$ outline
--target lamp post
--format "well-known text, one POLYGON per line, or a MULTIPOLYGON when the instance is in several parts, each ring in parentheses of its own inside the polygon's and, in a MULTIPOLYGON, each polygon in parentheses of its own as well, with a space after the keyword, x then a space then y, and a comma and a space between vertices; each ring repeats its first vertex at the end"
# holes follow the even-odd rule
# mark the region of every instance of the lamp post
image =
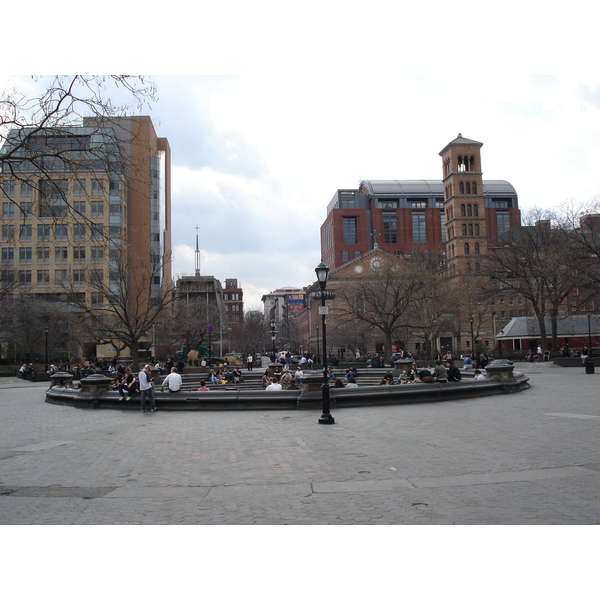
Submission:
POLYGON ((47 373, 49 369, 48 360, 48 339, 49 327, 45 326, 44 330, 45 334, 45 362, 46 364, 45 367, 47 373))
POLYGON ((317 324, 315 325, 316 329, 317 348, 316 356, 317 355, 318 358, 320 354, 319 337, 319 325, 317 324))
POLYGON ((321 301, 321 305, 318 310, 322 317, 323 374, 322 393, 322 414, 318 421, 319 424, 334 424, 335 420, 330 413, 329 390, 327 371, 327 353, 326 330, 326 317, 328 313, 328 308, 325 303, 326 298, 334 298, 335 296, 332 292, 326 293, 326 286, 329 272, 329 268, 322 261, 315 270, 321 291, 313 293, 313 298, 320 297, 321 301))
POLYGON ((592 356, 593 354, 592 349, 592 345, 591 324, 591 315, 590 310, 587 311, 588 327, 588 337, 589 343, 588 356, 592 356))
POLYGON ((276 324, 276 322, 273 318, 270 323, 271 329, 272 348, 272 352, 271 361, 275 363, 275 354, 276 350, 275 349, 276 329, 275 330, 276 324))
POLYGON ((469 318, 470 325, 471 339, 471 352, 473 355, 475 351, 474 344, 474 334, 473 325, 474 319, 472 315, 469 318))

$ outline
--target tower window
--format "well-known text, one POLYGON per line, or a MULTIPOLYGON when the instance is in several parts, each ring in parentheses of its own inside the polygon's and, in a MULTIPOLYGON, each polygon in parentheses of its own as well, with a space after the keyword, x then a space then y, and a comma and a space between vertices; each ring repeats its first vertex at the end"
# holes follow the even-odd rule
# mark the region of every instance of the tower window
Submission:
POLYGON ((412 223, 413 243, 426 243, 426 235, 425 212, 412 212, 412 223))
POLYGON ((464 253, 465 255, 469 255, 470 253, 470 248, 469 243, 465 243, 464 246, 464 253))
POLYGON ((478 204, 474 204, 473 207, 473 216, 477 217, 478 215, 478 204))
POLYGON ((397 243, 397 221, 395 212, 384 212, 383 215, 384 242, 385 243, 397 243))
POLYGON ((357 217, 343 217, 343 244, 357 244, 357 217))

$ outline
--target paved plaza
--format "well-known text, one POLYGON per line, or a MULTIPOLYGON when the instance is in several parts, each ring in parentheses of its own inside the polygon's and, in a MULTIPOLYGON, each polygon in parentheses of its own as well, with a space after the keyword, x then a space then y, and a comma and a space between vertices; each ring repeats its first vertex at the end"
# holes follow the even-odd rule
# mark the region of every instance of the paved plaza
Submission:
POLYGON ((586 374, 584 368, 560 368, 550 364, 516 364, 530 377, 531 389, 521 393, 450 402, 332 410, 336 425, 318 425, 319 411, 160 412, 143 414, 136 410, 85 410, 44 403, 46 385, 5 378, 0 381, 0 524, 175 524, 179 525, 320 524, 465 524, 596 524, 600 522, 600 373, 586 374))

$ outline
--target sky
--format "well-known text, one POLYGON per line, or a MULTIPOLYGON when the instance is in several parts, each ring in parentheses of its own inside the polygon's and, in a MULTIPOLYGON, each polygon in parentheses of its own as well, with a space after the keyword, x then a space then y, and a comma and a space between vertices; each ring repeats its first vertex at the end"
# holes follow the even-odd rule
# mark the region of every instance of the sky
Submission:
POLYGON ((158 87, 158 100, 142 112, 151 116, 159 136, 168 138, 172 152, 172 234, 175 275, 194 274, 196 225, 199 229, 200 273, 221 279, 236 278, 244 289, 245 309, 260 308, 262 295, 280 287, 308 287, 315 279, 314 269, 320 261, 320 227, 326 216, 326 207, 338 188, 356 188, 361 179, 442 179, 440 150, 458 134, 482 142, 483 178, 508 180, 517 190, 521 210, 554 207, 569 199, 584 202, 600 194, 600 77, 593 19, 585 18, 594 4, 578 0, 568 4, 530 1, 497 3, 482 1, 469 6, 429 0, 411 8, 377 1, 368 6, 354 2, 310 1, 293 10, 275 2, 240 3, 227 0, 217 6, 202 4, 202 11, 184 20, 176 10, 166 11, 160 19, 120 6, 123 23, 134 18, 146 37, 132 39, 102 27, 103 35, 119 40, 117 45, 104 40, 103 54, 92 45, 84 59, 59 53, 46 63, 38 53, 27 72, 56 72, 43 69, 62 67, 62 72, 131 72, 145 67, 158 87))

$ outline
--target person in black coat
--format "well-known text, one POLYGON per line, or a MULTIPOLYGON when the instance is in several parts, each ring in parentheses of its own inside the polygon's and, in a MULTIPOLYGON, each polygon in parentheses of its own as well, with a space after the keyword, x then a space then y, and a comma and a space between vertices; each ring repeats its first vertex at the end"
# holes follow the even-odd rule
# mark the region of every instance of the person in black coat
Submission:
POLYGON ((454 365, 453 361, 446 361, 446 366, 448 378, 448 382, 455 382, 460 381, 462 377, 459 369, 454 365))

